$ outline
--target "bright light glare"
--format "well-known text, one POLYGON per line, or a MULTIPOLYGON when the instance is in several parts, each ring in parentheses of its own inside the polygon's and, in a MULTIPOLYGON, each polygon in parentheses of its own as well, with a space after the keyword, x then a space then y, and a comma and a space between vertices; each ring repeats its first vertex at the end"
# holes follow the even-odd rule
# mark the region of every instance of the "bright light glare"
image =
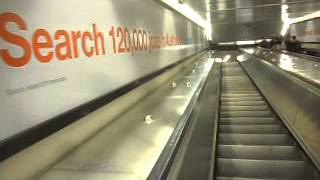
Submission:
POLYGON ((228 62, 228 61, 231 57, 231 55, 226 55, 223 60, 223 62, 228 62))
POLYGON ((255 50, 254 48, 247 48, 242 50, 244 50, 244 51, 250 54, 254 54, 255 50))
POLYGON ((287 61, 285 60, 290 59, 290 56, 285 54, 281 54, 280 59, 280 61, 287 61))
POLYGON ((291 60, 283 60, 283 59, 279 61, 279 67, 281 67, 283 69, 291 71, 294 70, 294 65, 291 60))
POLYGON ((161 1, 177 11, 186 17, 203 28, 204 28, 208 40, 211 40, 212 36, 212 32, 211 25, 210 21, 207 21, 202 18, 199 14, 188 5, 185 3, 182 4, 177 1, 179 0, 161 0, 161 1))
POLYGON ((238 61, 242 62, 247 60, 244 55, 238 55, 237 58, 238 61))
POLYGON ((256 42, 254 43, 259 43, 263 41, 264 40, 268 41, 269 42, 273 39, 258 39, 254 41, 256 42))
POLYGON ((285 4, 281 6, 281 19, 283 23, 282 29, 281 31, 281 35, 283 35, 283 37, 286 33, 290 25, 290 21, 288 13, 288 5, 285 4))
POLYGON ((217 58, 216 57, 215 62, 221 62, 224 61, 220 58, 217 58))
POLYGON ((281 31, 281 35, 284 36, 289 28, 290 24, 288 23, 283 23, 282 30, 281 31))
POLYGON ((250 45, 255 44, 255 41, 236 41, 236 44, 239 45, 250 45))
POLYGON ((286 4, 285 4, 280 7, 285 10, 286 10, 290 7, 286 4))
POLYGON ((290 19, 290 23, 293 24, 291 23, 296 23, 311 19, 313 19, 319 17, 320 17, 320 11, 315 11, 317 12, 314 12, 310 14, 308 14, 304 16, 296 18, 290 19))
POLYGON ((223 43, 219 43, 217 44, 223 46, 226 45, 235 45, 235 42, 221 42, 223 43))
MULTIPOLYGON (((243 41, 229 42, 225 42, 219 43, 217 44, 223 46, 232 45, 252 45, 258 43, 259 40, 253 41, 255 40, 248 40, 247 41, 243 41)), ((267 39, 270 40, 271 42, 271 39, 267 39)), ((261 39, 260 42, 262 41, 261 39)))

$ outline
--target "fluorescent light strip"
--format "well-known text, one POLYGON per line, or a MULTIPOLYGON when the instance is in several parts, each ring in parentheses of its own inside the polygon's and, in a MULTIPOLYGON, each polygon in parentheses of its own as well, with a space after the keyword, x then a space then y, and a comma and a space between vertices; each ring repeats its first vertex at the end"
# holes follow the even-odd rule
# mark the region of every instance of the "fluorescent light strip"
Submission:
POLYGON ((263 41, 264 40, 268 41, 269 42, 272 40, 270 39, 259 39, 255 40, 251 40, 241 41, 225 42, 219 43, 217 44, 223 46, 232 45, 252 45, 257 44, 263 41))
POLYGON ((250 41, 236 41, 236 44, 239 45, 252 45, 256 43, 256 42, 252 40, 250 41))
POLYGON ((288 31, 290 25, 296 23, 312 19, 319 17, 320 17, 320 11, 312 12, 314 13, 308 14, 306 15, 301 17, 295 18, 290 19, 288 16, 288 11, 287 13, 288 5, 282 5, 282 10, 281 17, 282 15, 283 26, 281 31, 281 35, 285 35, 287 33, 287 29, 288 31))
POLYGON ((164 3, 170 7, 177 11, 187 18, 201 27, 205 29, 206 35, 209 40, 211 40, 212 31, 211 28, 211 24, 210 22, 205 20, 193 9, 188 5, 185 3, 180 4, 178 0, 159 0, 164 3))
POLYGON ((283 23, 282 29, 281 31, 281 35, 283 35, 283 37, 286 33, 290 25, 290 21, 288 11, 288 5, 285 4, 281 6, 281 19, 283 23))
POLYGON ((304 21, 311 19, 313 19, 319 17, 320 17, 320 11, 315 11, 317 12, 314 12, 310 14, 308 14, 304 16, 296 18, 290 19, 290 24, 296 23, 304 21))
POLYGON ((272 39, 258 39, 256 40, 255 41, 256 45, 258 43, 260 43, 264 40, 268 41, 269 43, 272 39))
POLYGON ((252 40, 248 40, 246 41, 240 41, 226 42, 219 43, 217 44, 223 46, 232 45, 252 45, 258 43, 257 41, 252 40))
POLYGON ((231 45, 235 45, 237 43, 233 42, 222 42, 220 43, 217 44, 223 46, 231 45))

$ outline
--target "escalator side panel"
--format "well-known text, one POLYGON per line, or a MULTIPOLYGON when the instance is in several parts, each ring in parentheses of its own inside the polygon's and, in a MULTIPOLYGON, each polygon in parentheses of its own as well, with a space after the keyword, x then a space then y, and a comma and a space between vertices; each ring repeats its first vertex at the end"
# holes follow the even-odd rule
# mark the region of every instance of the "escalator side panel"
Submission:
MULTIPOLYGON (((180 171, 175 176, 171 174, 167 179, 190 180, 195 180, 193 179, 202 180, 207 180, 213 178, 212 175, 214 155, 215 137, 217 123, 218 119, 219 95, 220 73, 221 73, 220 68, 221 68, 220 64, 215 64, 211 72, 208 77, 206 84, 201 95, 200 96, 199 105, 195 113, 192 114, 191 124, 189 129, 186 133, 185 139, 183 141, 176 158, 180 156, 181 161, 181 165, 178 171, 180 171), (186 137, 190 137, 189 139, 186 137)), ((174 172, 174 169, 170 170, 174 172)), ((177 164, 177 162, 173 162, 177 164)))
POLYGON ((240 63, 253 80, 259 89, 265 96, 265 97, 292 133, 314 163, 320 170, 320 145, 319 141, 320 133, 320 115, 319 111, 320 97, 320 89, 297 78, 292 76, 286 72, 275 66, 250 55, 244 55, 245 60, 240 63))

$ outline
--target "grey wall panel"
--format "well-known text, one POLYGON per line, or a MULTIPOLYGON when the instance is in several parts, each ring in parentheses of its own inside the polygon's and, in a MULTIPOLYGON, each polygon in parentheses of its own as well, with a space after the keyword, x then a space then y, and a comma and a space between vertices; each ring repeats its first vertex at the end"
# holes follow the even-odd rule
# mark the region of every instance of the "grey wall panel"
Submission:
POLYGON ((97 0, 93 1, 83 0, 31 0, 27 1, 21 0, 14 1, 8 0, 1 0, 0 6, 0 103, 1 124, 0 131, 0 141, 96 98, 115 90, 122 86, 206 48, 206 42, 203 29, 188 21, 183 17, 170 11, 153 1, 149 0, 97 0), (119 48, 120 40, 126 35, 127 49, 124 42, 119 48), (147 46, 134 48, 134 40, 139 47, 138 42, 147 46), (114 26, 114 38, 109 34, 114 26), (118 27, 121 27, 124 33, 118 32, 118 27), (5 56, 7 51, 12 59, 5 56), (128 27, 128 33, 124 29, 128 27), (17 37, 12 38, 12 34, 17 37))
POLYGON ((268 37, 278 35, 280 34, 282 26, 282 22, 278 21, 258 21, 260 22, 247 23, 243 23, 239 24, 235 23, 234 24, 230 23, 226 24, 213 24, 213 41, 216 42, 228 42, 232 41, 251 40, 260 39, 264 37, 268 37))
POLYGON ((320 42, 320 18, 315 18, 317 19, 314 19, 290 25, 288 32, 290 35, 294 35, 297 36, 298 39, 303 42, 320 42))

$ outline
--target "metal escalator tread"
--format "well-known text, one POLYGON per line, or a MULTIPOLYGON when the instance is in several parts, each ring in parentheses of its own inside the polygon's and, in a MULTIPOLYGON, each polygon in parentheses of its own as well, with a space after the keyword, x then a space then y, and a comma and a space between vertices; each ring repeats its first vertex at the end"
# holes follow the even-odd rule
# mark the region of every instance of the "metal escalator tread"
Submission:
POLYGON ((256 117, 255 117, 238 117, 234 118, 220 118, 219 123, 219 125, 271 125, 279 123, 275 118, 256 117))
POLYGON ((273 124, 269 125, 220 125, 218 126, 219 130, 219 132, 224 133, 238 133, 245 134, 243 133, 250 134, 264 133, 267 134, 282 134, 286 133, 285 129, 279 124, 273 124))
POLYGON ((227 93, 229 94, 225 93, 225 95, 222 91, 221 95, 222 99, 224 97, 261 97, 259 93, 255 92, 256 93, 247 93, 249 92, 245 93, 227 93))
POLYGON ((221 106, 220 109, 222 111, 245 111, 260 110, 269 110, 269 107, 266 105, 259 105, 257 106, 221 106))
POLYGON ((221 102, 221 105, 224 106, 228 105, 239 106, 252 106, 261 105, 265 105, 267 104, 263 101, 229 101, 227 102, 221 102))
POLYGON ((246 96, 240 97, 237 96, 233 97, 223 97, 222 96, 221 101, 225 101, 238 100, 261 100, 264 99, 260 96, 250 96, 252 97, 248 96, 246 96))
POLYGON ((220 112, 220 116, 223 117, 249 117, 247 116, 252 117, 272 117, 272 115, 271 111, 265 111, 267 110, 261 111, 262 110, 250 111, 233 111, 227 110, 229 111, 223 111, 223 110, 220 112))
POLYGON ((248 159, 265 160, 301 160, 302 158, 301 154, 300 153, 296 147, 292 145, 283 146, 263 145, 253 145, 255 146, 249 145, 219 145, 218 148, 219 157, 224 158, 248 159))
POLYGON ((217 169, 216 180, 242 180, 246 179, 250 180, 285 179, 312 179, 312 171, 309 162, 303 158, 302 152, 297 148, 292 138, 284 126, 273 113, 271 109, 237 62, 223 64, 222 75, 220 103, 220 116, 218 124, 216 167, 217 169))
POLYGON ((305 162, 301 160, 300 161, 290 160, 262 160, 242 159, 218 158, 218 167, 220 170, 220 175, 223 176, 241 177, 256 178, 268 178, 272 177, 283 178, 291 178, 300 177, 302 178, 308 175, 305 162))
POLYGON ((220 133, 219 132, 218 137, 219 144, 226 144, 232 145, 230 144, 239 145, 288 145, 292 144, 288 135, 286 134, 249 134, 229 133, 220 133))

